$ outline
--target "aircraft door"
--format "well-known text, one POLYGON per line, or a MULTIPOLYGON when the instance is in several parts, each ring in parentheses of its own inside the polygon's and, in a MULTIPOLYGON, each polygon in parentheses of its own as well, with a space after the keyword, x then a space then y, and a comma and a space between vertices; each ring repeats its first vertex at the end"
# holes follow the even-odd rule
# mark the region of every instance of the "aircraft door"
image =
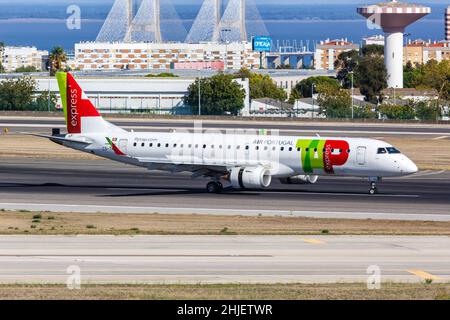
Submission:
POLYGON ((366 163, 366 147, 361 146, 357 148, 356 159, 357 164, 361 166, 364 166, 366 163))

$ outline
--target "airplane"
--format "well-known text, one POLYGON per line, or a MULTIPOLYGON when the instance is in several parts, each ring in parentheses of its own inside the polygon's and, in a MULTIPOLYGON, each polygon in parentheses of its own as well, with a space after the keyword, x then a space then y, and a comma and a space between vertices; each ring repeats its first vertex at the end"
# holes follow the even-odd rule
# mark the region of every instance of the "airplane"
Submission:
POLYGON ((370 186, 369 194, 378 194, 377 184, 384 177, 399 177, 416 173, 419 169, 409 158, 393 146, 383 141, 363 138, 310 137, 270 135, 259 132, 249 134, 241 130, 231 132, 189 132, 129 132, 103 119, 100 114, 79 85, 71 73, 60 72, 56 74, 67 127, 67 134, 60 134, 59 129, 53 129, 52 135, 32 134, 37 136, 47 138, 60 145, 115 161, 152 170, 160 170, 175 173, 188 172, 192 174, 192 178, 205 177, 210 179, 206 187, 207 193, 221 193, 226 185, 238 190, 251 189, 262 190, 270 187, 273 180, 277 179, 283 184, 316 184, 320 176, 357 177, 368 178, 370 186))

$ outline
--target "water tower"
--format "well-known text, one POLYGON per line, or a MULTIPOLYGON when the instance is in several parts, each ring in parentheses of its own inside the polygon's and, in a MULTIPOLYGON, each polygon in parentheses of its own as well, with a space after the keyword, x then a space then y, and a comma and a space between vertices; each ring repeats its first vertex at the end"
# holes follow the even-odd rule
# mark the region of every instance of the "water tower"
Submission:
POLYGON ((385 35, 385 63, 388 74, 388 87, 393 88, 403 88, 403 39, 405 28, 416 21, 427 15, 431 12, 432 8, 414 4, 402 3, 395 0, 392 0, 387 2, 360 7, 357 10, 358 13, 382 28, 385 35))

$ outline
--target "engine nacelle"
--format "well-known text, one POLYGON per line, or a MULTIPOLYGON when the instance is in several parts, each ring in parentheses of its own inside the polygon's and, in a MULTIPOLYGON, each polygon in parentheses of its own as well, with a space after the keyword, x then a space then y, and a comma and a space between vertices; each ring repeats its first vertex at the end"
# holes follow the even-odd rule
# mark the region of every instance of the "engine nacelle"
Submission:
POLYGON ((246 168, 240 167, 236 167, 231 170, 230 177, 230 181, 233 188, 238 189, 243 189, 247 188, 254 189, 260 189, 267 188, 271 185, 272 177, 269 170, 263 167, 252 167, 246 168))
POLYGON ((316 175, 301 175, 297 176, 279 179, 282 184, 313 184, 317 183, 319 177, 316 175))

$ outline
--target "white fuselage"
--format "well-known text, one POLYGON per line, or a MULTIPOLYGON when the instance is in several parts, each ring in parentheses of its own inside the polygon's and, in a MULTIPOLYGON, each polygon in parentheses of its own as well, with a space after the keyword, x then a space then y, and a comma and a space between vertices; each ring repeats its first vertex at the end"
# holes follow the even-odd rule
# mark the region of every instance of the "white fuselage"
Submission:
POLYGON ((173 164, 179 167, 200 166, 217 170, 229 169, 237 166, 242 167, 264 167, 270 171, 270 175, 275 178, 293 177, 299 175, 326 175, 372 177, 391 177, 408 175, 417 172, 417 167, 409 158, 400 153, 380 152, 380 148, 393 148, 390 144, 379 140, 358 138, 306 137, 210 133, 149 133, 127 132, 112 134, 108 138, 103 134, 89 133, 65 136, 74 140, 86 140, 94 142, 85 148, 76 143, 64 142, 65 146, 124 163, 145 167, 173 171, 173 164), (107 138, 111 139, 123 155, 119 155, 108 142, 107 138))

